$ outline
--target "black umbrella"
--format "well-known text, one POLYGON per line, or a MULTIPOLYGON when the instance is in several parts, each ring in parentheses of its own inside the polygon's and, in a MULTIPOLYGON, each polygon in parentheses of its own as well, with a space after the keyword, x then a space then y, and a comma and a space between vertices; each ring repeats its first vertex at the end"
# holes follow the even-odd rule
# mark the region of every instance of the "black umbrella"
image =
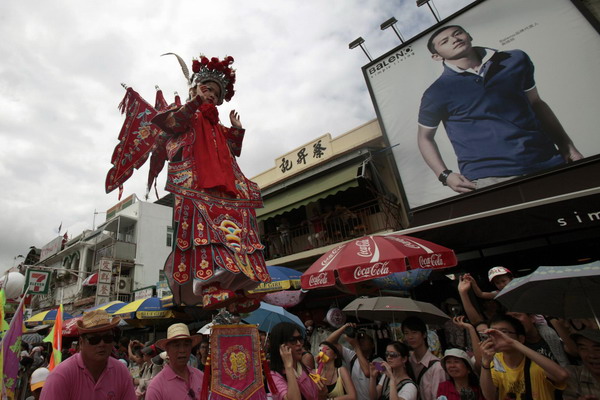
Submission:
POLYGON ((510 311, 545 315, 564 318, 594 318, 598 324, 596 307, 600 304, 600 260, 589 264, 568 266, 541 266, 528 276, 513 279, 495 298, 510 311))

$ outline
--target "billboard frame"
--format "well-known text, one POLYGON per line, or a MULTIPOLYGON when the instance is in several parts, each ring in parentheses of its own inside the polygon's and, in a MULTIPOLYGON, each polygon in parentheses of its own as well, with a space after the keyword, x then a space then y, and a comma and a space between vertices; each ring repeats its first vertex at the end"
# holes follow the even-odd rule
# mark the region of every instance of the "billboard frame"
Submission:
MULTIPOLYGON (((398 144, 392 144, 385 125, 383 116, 376 100, 376 95, 369 76, 369 69, 382 63, 391 57, 420 40, 442 26, 447 25, 461 15, 478 6, 492 0, 477 0, 468 5, 416 35, 407 40, 366 64, 361 68, 383 135, 386 145, 393 148, 398 144)), ((413 207, 412 208, 397 164, 393 171, 398 181, 402 204, 410 227, 415 213, 455 202, 459 202, 463 199, 473 197, 485 192, 494 191, 499 188, 520 184, 531 179, 537 179, 545 175, 552 175, 558 170, 569 168, 569 164, 543 170, 510 180, 506 182, 496 184, 473 192, 454 195, 413 207)), ((580 0, 565 0, 565 4, 570 2, 597 33, 600 34, 600 22, 586 7, 580 0)), ((593 154, 576 163, 594 162, 600 158, 600 154, 593 154)), ((393 156, 395 163, 397 156, 393 156)))

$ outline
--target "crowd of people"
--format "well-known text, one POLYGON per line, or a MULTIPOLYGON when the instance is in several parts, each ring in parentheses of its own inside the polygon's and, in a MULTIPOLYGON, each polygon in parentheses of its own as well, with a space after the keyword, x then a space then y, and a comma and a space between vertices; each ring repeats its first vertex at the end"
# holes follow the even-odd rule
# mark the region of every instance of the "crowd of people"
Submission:
MULTIPOLYGON (((313 353, 325 354, 327 360, 317 382, 309 378, 317 366, 314 361, 303 361, 306 350, 300 330, 292 324, 275 326, 270 338, 270 355, 279 399, 316 399, 331 398, 343 400, 357 399, 450 400, 564 399, 591 400, 600 399, 600 331, 594 321, 567 321, 548 316, 519 313, 504 309, 493 299, 497 292, 483 292, 472 275, 464 274, 459 278, 458 294, 462 302, 446 302, 454 315, 453 320, 438 331, 447 349, 441 353, 438 334, 430 329, 419 316, 409 316, 401 322, 401 341, 390 339, 382 349, 375 350, 376 339, 349 322, 332 332, 313 353), (483 307, 481 312, 471 297, 478 297, 483 307)), ((489 280, 499 291, 512 280, 511 271, 503 267, 493 267, 488 274, 489 280)))
MULTIPOLYGON (((446 302, 454 318, 435 333, 418 314, 409 316, 401 322, 399 333, 382 342, 354 323, 347 323, 329 333, 316 347, 310 345, 304 328, 292 323, 281 323, 260 335, 261 344, 269 363, 270 377, 265 379, 265 390, 273 400, 353 399, 388 400, 505 400, 509 399, 600 400, 600 331, 592 321, 568 330, 567 322, 552 317, 511 312, 494 303, 492 292, 483 292, 472 276, 465 274, 459 278, 458 291, 461 302, 446 302), (479 298, 484 306, 480 312, 475 297, 479 298), (445 351, 440 348, 439 342, 444 343, 445 351)), ((78 324, 79 336, 76 345, 67 350, 63 361, 51 373, 40 362, 44 349, 23 349, 24 355, 37 362, 30 379, 32 400, 83 399, 94 393, 93 399, 200 399, 205 369, 210 367, 208 335, 191 335, 187 325, 179 323, 170 326, 165 339, 144 343, 119 336, 118 320, 100 309, 85 314, 78 324)), ((512 278, 510 271, 502 266, 489 270, 489 279, 500 291, 512 278)))

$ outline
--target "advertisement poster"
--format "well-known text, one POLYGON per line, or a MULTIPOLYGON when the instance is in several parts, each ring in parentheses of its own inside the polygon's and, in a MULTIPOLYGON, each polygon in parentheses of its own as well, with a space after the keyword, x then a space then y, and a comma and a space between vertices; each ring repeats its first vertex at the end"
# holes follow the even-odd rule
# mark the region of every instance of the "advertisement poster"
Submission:
POLYGON ((600 111, 600 81, 597 67, 600 63, 600 35, 569 0, 487 0, 480 2, 446 23, 436 27, 386 54, 362 68, 384 132, 391 144, 409 209, 414 209, 450 199, 475 187, 481 188, 506 180, 541 174, 563 168, 566 163, 600 155, 600 111), (475 54, 481 60, 478 66, 470 67, 461 62, 475 54), (443 186, 438 175, 450 169, 455 176, 443 176, 451 186, 443 186), (433 33, 444 27, 448 27, 438 33, 428 45, 433 33))

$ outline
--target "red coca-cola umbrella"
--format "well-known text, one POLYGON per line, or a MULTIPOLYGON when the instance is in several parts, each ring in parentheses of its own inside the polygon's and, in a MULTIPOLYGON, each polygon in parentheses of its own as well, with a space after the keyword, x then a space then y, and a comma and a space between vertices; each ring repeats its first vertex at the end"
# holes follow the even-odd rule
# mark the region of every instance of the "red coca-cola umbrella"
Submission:
POLYGON ((77 321, 81 320, 83 316, 79 316, 64 321, 62 332, 64 337, 74 337, 79 336, 79 333, 77 325, 77 321))
POLYGON ((438 269, 451 267, 457 265, 457 260, 453 250, 434 243, 413 237, 395 234, 386 235, 372 235, 359 238, 342 244, 325 253, 301 276, 301 285, 303 289, 312 289, 336 285, 336 276, 340 283, 348 285, 357 283, 375 278, 384 277, 393 273, 417 269, 438 269))

